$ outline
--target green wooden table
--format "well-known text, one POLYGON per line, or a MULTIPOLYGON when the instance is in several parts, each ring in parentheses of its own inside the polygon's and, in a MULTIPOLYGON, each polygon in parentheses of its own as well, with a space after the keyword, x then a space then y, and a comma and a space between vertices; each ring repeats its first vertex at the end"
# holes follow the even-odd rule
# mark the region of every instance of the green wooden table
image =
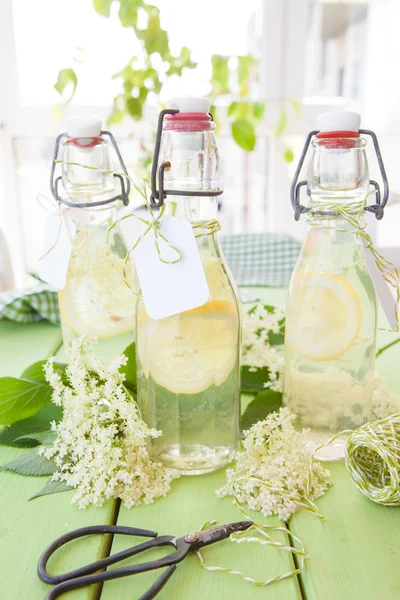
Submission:
MULTIPOLYGON (((311 600, 383 600, 400 599, 400 508, 381 507, 370 502, 357 491, 342 463, 331 466, 333 488, 317 504, 327 519, 324 524, 308 512, 300 511, 290 522, 290 529, 303 540, 310 558, 302 575, 265 588, 257 588, 246 582, 227 574, 206 572, 199 565, 196 556, 190 556, 181 565, 159 596, 160 600, 253 599, 294 600, 304 598, 311 600)), ((163 534, 181 535, 199 527, 206 521, 217 518, 220 523, 241 520, 241 515, 229 498, 218 500, 213 492, 224 482, 224 472, 218 472, 207 476, 182 478, 174 483, 170 494, 153 505, 126 510, 115 501, 110 501, 101 508, 92 508, 82 511, 70 503, 72 493, 47 496, 28 503, 29 498, 43 486, 45 479, 21 477, 9 472, 0 472, 0 600, 41 600, 50 588, 37 578, 36 569, 38 557, 49 542, 67 531, 89 524, 123 524, 153 529, 163 534)), ((19 375, 27 365, 46 356, 62 353, 60 329, 46 323, 23 325, 2 321, 0 325, 0 375, 19 375)), ((292 555, 272 548, 259 548, 254 545, 240 546, 226 541, 204 550, 207 562, 238 568, 263 579, 291 570, 295 563, 292 555)), ((113 541, 94 537, 58 553, 49 565, 52 572, 68 570, 128 546, 131 540, 116 537, 113 541)), ((106 583, 102 590, 97 586, 63 595, 71 599, 133 600, 146 590, 155 579, 155 574, 150 573, 106 583)), ((389 378, 390 384, 400 397, 399 347, 394 347, 378 360, 378 369, 389 378)), ((271 304, 283 304, 284 292, 280 290, 263 290, 261 295, 271 304)), ((5 463, 24 451, 2 446, 0 450, 0 463, 5 463)), ((390 334, 379 334, 379 346, 388 342, 390 334)), ((280 524, 278 520, 270 518, 269 523, 280 524)))

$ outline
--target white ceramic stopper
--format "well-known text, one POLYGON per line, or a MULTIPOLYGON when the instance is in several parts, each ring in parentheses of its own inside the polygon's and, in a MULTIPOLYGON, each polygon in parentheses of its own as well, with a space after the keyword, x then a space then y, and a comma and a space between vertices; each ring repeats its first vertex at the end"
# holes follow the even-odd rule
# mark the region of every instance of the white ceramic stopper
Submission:
POLYGON ((203 113, 207 114, 210 109, 210 102, 207 98, 199 97, 179 97, 170 99, 167 103, 167 107, 173 109, 178 109, 182 113, 203 113))
POLYGON ((361 119, 359 114, 355 112, 345 111, 331 111, 333 112, 328 112, 318 115, 316 122, 316 128, 322 133, 338 131, 351 131, 358 132, 360 128, 360 123, 361 119))
POLYGON ((91 116, 84 116, 80 115, 78 116, 74 116, 69 118, 67 122, 67 133, 68 137, 75 138, 91 138, 100 136, 101 133, 102 121, 98 118, 91 116))

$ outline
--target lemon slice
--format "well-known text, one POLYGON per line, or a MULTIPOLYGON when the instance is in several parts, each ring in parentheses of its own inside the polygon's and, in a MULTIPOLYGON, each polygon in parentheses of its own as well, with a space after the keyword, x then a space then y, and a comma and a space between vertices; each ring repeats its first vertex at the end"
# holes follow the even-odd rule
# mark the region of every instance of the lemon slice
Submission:
POLYGON ((288 308, 287 341, 290 346, 308 358, 315 361, 322 361, 333 360, 344 355, 355 341, 359 334, 362 322, 362 311, 359 297, 351 285, 342 277, 329 274, 310 274, 300 273, 293 278, 291 286, 291 300, 288 308))
POLYGON ((138 347, 140 364, 146 377, 151 376, 157 384, 177 394, 198 394, 213 385, 219 386, 226 380, 237 360, 238 328, 238 317, 233 303, 229 300, 211 300, 201 307, 174 316, 159 320, 152 320, 145 313, 140 317, 138 329, 138 347))
POLYGON ((59 292, 59 302, 61 321, 78 335, 93 334, 100 339, 109 338, 130 331, 134 331, 136 301, 135 297, 124 282, 122 274, 122 264, 119 269, 114 271, 114 276, 100 278, 92 275, 76 276, 72 272, 67 280, 65 288, 59 292))

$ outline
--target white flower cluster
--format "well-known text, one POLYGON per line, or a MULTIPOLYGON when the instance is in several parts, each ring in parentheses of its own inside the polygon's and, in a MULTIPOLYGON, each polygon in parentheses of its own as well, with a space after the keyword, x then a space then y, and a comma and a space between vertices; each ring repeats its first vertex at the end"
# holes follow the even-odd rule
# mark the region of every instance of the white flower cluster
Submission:
POLYGON ((284 359, 282 354, 273 347, 269 342, 269 334, 272 333, 276 334, 280 332, 280 323, 284 317, 284 313, 283 309, 277 308, 271 313, 261 302, 243 316, 242 353, 242 364, 250 367, 254 371, 260 368, 267 368, 269 373, 269 381, 266 386, 275 391, 282 391, 282 379, 284 359))
POLYGON ((240 504, 247 504, 250 510, 261 511, 264 516, 276 515, 281 519, 287 522, 290 518, 302 505, 323 495, 331 484, 327 481, 329 473, 317 460, 313 465, 310 479, 310 461, 313 450, 307 445, 307 431, 297 432, 293 425, 295 417, 287 408, 282 408, 279 412, 271 413, 265 420, 257 422, 244 434, 244 451, 237 453, 235 467, 226 470, 227 484, 217 491, 217 496, 221 498, 232 494, 240 504), (307 484, 311 481, 309 491, 307 484))
POLYGON ((58 481, 64 481, 77 490, 72 500, 84 509, 90 504, 101 506, 107 498, 120 498, 128 508, 144 503, 149 504, 156 498, 166 495, 170 488, 171 480, 179 475, 150 459, 146 444, 150 439, 160 436, 161 432, 148 428, 141 418, 136 402, 123 386, 124 376, 118 372, 120 366, 126 363, 126 357, 122 355, 106 366, 96 357, 88 341, 81 338, 73 343, 69 351, 69 363, 66 374, 70 385, 65 385, 54 368, 53 361, 49 360, 45 368, 46 378, 53 389, 52 402, 63 407, 63 419, 57 424, 53 423, 52 428, 58 436, 51 447, 42 447, 40 451, 45 457, 54 460, 58 468, 52 479, 58 481))

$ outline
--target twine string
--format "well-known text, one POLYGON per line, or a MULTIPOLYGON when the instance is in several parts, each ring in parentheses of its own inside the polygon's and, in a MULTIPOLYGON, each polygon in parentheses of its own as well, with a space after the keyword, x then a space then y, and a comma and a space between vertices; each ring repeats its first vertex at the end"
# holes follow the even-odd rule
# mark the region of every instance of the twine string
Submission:
MULTIPOLYGON (((259 587, 265 587, 278 582, 295 576, 303 571, 305 565, 305 561, 308 557, 302 540, 292 532, 285 526, 275 526, 257 523, 248 515, 238 497, 237 491, 235 489, 239 480, 253 480, 260 484, 265 486, 274 491, 282 491, 281 488, 277 488, 270 486, 264 481, 254 477, 241 476, 235 480, 232 487, 233 491, 234 503, 245 518, 253 523, 246 530, 233 532, 230 536, 230 541, 239 544, 255 543, 261 546, 271 546, 299 557, 299 566, 289 571, 276 576, 268 578, 264 580, 258 580, 238 570, 223 566, 207 564, 200 550, 195 551, 200 563, 205 570, 212 572, 221 572, 227 574, 236 576, 259 587), (281 542, 271 536, 269 532, 281 532, 287 535, 291 541, 289 544, 281 542), (257 532, 258 536, 250 535, 257 532), (291 544, 297 543, 297 547, 291 544)), ((204 524, 200 530, 202 531, 210 526, 215 525, 216 521, 211 521, 204 524)), ((299 504, 314 513, 315 511, 303 503, 299 502, 299 504)), ((317 511, 317 517, 321 514, 317 511)))
POLYGON ((55 249, 59 241, 63 225, 65 226, 69 242, 74 250, 81 248, 84 244, 88 233, 85 231, 82 241, 79 245, 74 244, 74 237, 70 228, 69 212, 70 207, 66 206, 61 206, 61 203, 51 199, 44 195, 40 194, 36 196, 36 200, 43 210, 50 214, 53 214, 59 216, 59 224, 55 240, 44 254, 39 257, 39 261, 43 260, 46 257, 55 249))
POLYGON ((395 331, 400 331, 399 320, 400 288, 400 275, 399 271, 395 265, 381 254, 376 249, 370 236, 367 231, 367 222, 365 212, 366 202, 369 195, 375 193, 375 190, 371 190, 361 201, 355 201, 344 204, 336 201, 325 200, 321 201, 310 200, 310 208, 308 221, 311 226, 317 226, 326 229, 333 229, 340 232, 344 232, 349 231, 338 226, 321 224, 321 217, 326 217, 320 213, 325 212, 334 213, 334 218, 343 218, 353 229, 356 237, 366 249, 370 251, 378 268, 382 274, 384 280, 394 289, 396 297, 395 310, 394 308, 397 326, 395 331), (317 223, 313 219, 320 217, 317 223))
MULTIPOLYGON (((164 203, 156 217, 148 199, 148 187, 150 183, 147 177, 143 179, 144 185, 140 188, 128 174, 124 172, 118 172, 111 169, 103 169, 73 161, 56 160, 55 162, 73 166, 77 166, 107 174, 117 175, 129 179, 135 189, 144 199, 150 218, 146 219, 134 213, 127 214, 113 222, 107 229, 107 235, 118 225, 125 220, 130 218, 134 218, 144 224, 145 227, 140 235, 136 239, 131 247, 126 253, 123 264, 123 275, 124 281, 128 288, 136 295, 138 295, 136 291, 132 288, 128 280, 127 267, 131 252, 133 252, 148 233, 153 232, 156 251, 160 261, 165 264, 177 264, 182 260, 183 256, 179 248, 172 244, 161 231, 161 219, 165 211, 165 205, 164 203), (160 246, 160 239, 176 254, 176 258, 172 259, 167 259, 163 257, 160 246)), ((209 221, 201 221, 192 225, 196 238, 213 235, 222 229, 217 218, 209 221)), ((46 254, 53 250, 57 243, 61 232, 62 222, 60 222, 60 226, 56 241, 46 254)), ((63 214, 67 212, 68 207, 60 207, 59 211, 64 211, 63 214)))

